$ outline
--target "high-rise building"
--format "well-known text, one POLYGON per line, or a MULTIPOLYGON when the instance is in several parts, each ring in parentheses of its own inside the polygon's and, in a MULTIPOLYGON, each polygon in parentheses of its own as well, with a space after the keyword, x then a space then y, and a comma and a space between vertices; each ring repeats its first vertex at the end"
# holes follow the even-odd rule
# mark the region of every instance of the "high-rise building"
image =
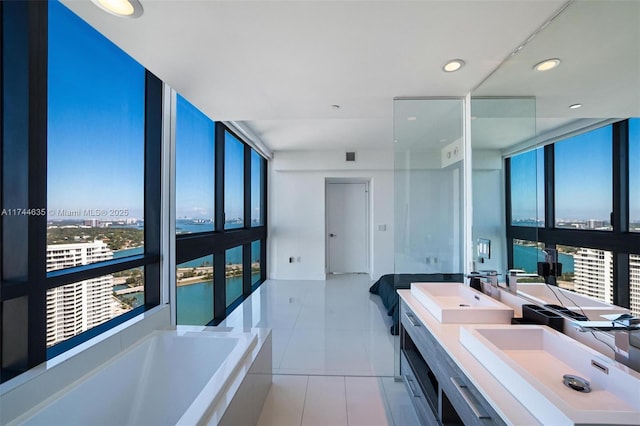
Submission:
MULTIPOLYGON (((60 342, 98 325, 112 318, 112 303, 113 279, 111 275, 104 276, 82 281, 51 289, 47 291, 47 347, 60 342)), ((97 240, 89 243, 65 244, 51 245, 47 246, 47 271, 85 265, 91 263, 113 259, 113 253, 103 241, 97 240)))
POLYGON ((613 259, 612 252, 604 250, 587 248, 580 248, 574 256, 574 273, 575 291, 609 303, 613 303, 613 259))
POLYGON ((630 309, 636 316, 640 316, 640 255, 636 254, 630 254, 629 258, 630 268, 630 275, 629 279, 630 291, 630 309))

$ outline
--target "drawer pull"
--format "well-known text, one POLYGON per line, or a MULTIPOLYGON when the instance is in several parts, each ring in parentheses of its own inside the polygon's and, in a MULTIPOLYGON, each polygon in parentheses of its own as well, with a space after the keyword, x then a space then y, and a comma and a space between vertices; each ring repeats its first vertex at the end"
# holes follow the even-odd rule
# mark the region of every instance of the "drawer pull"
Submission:
POLYGON ((416 320, 416 318, 412 315, 408 313, 405 313, 406 318, 408 319, 411 324, 415 327, 417 327, 421 326, 420 322, 416 320))
POLYGON ((469 392, 469 389, 466 384, 463 383, 460 378, 456 377, 451 377, 451 381, 454 385, 462 397, 478 419, 490 419, 491 417, 483 412, 483 410, 477 406, 477 404, 473 397, 469 392))
POLYGON ((405 380, 410 391, 412 397, 417 398, 421 397, 417 394, 416 393, 415 385, 413 385, 413 380, 412 380, 406 375, 404 375, 405 380))

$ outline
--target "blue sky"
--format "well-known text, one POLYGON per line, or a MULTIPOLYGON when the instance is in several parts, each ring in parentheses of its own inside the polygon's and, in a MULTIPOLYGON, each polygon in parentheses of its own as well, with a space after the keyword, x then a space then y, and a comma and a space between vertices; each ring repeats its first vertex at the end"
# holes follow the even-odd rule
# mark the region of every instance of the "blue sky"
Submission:
MULTIPOLYGON (((49 219, 65 219, 57 214, 58 210, 113 209, 129 209, 129 217, 143 218, 144 189, 144 98, 145 70, 142 66, 58 2, 50 2, 49 44, 48 159, 48 201, 49 219)), ((176 199, 177 217, 214 218, 214 135, 215 123, 179 95, 177 100, 176 151, 176 199)), ((229 141, 226 145, 226 209, 228 218, 242 217, 243 212, 243 144, 229 134, 229 141)), ((252 200, 258 198, 257 183, 252 173, 252 200)), ((261 158, 253 151, 252 162, 261 158)))
POLYGON ((630 189, 630 221, 640 221, 640 139, 640 118, 635 118, 630 121, 630 130, 629 134, 630 146, 630 151, 629 155, 631 167, 629 171, 630 189))
POLYGON ((205 218, 214 219, 214 142, 215 123, 198 110, 182 97, 178 96, 177 100, 176 149, 176 212, 177 218, 187 217, 192 218, 205 218))
POLYGON ((144 172, 143 168, 144 142, 143 122, 144 106, 144 68, 57 2, 50 2, 49 46, 48 157, 48 209, 131 209, 130 217, 142 217, 144 172))
MULTIPOLYGON (((611 125, 573 137, 555 144, 555 187, 556 219, 572 219, 585 220, 592 219, 609 220, 612 204, 612 162, 611 125)), ((542 177, 543 171, 543 149, 539 149, 512 157, 512 202, 514 219, 523 219, 535 217, 543 219, 544 190, 542 177)), ((630 178, 640 180, 640 172, 632 171, 630 178)), ((635 201, 636 218, 640 201, 635 201)), ((638 129, 631 138, 638 138, 638 129)), ((632 183, 631 188, 632 199, 634 194, 632 183)), ((635 187, 640 189, 640 181, 635 187)))
POLYGON ((512 216, 514 220, 523 219, 535 219, 544 220, 544 190, 542 177, 544 164, 543 155, 543 149, 541 148, 512 157, 511 162, 511 183, 512 205, 512 216))
POLYGON ((594 219, 609 220, 612 207, 612 126, 605 127, 573 137, 555 144, 555 189, 556 219, 594 219))

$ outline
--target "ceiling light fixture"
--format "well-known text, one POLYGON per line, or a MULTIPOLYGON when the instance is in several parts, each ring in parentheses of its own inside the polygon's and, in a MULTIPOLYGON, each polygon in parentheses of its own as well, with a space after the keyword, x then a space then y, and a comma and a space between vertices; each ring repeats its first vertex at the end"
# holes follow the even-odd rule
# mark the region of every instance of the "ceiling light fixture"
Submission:
POLYGON ((336 104, 333 104, 332 106, 331 104, 331 108, 334 110, 338 110, 340 109, 340 105, 336 104))
POLYGON ((547 71, 555 68, 561 63, 560 59, 554 58, 550 59, 547 59, 543 61, 536 64, 533 68, 536 71, 547 71))
POLYGON ((142 15, 143 11, 142 6, 138 0, 92 0, 94 4, 95 4, 103 10, 111 14, 119 17, 136 18, 142 15))
POLYGON ((417 119, 417 117, 415 116, 411 116, 406 119, 409 121, 416 121, 417 119))
POLYGON ((581 105, 583 104, 577 103, 575 104, 573 104, 569 106, 569 109, 577 109, 583 106, 581 105))
POLYGON ((446 72, 454 72, 462 68, 465 64, 464 60, 459 59, 449 60, 446 64, 443 65, 442 70, 446 72))

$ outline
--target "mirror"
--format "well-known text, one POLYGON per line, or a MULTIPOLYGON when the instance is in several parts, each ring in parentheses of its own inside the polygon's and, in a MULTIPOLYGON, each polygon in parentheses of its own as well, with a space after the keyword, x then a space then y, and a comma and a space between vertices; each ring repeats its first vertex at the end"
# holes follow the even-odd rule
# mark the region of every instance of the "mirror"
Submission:
MULTIPOLYGON (((544 145, 558 142, 555 146, 570 146, 568 140, 586 133, 593 136, 601 127, 632 117, 640 117, 640 1, 573 1, 512 53, 472 94, 471 112, 473 181, 473 242, 483 237, 492 240, 492 258, 488 268, 504 273, 509 263, 528 272, 536 272, 534 266, 544 258, 538 238, 544 231, 546 240, 553 240, 545 227, 544 173, 544 145), (549 59, 559 60, 556 67, 545 71, 536 71, 535 66, 549 59), (511 214, 511 223, 518 232, 505 232, 507 209, 511 214), (504 170, 504 158, 511 158, 510 170, 504 170), (514 243, 512 252, 506 252, 512 238, 514 243)), ((598 238, 577 236, 571 246, 557 244, 558 256, 565 269, 557 284, 574 292, 603 302, 613 303, 613 269, 615 252, 597 248, 598 238)), ((600 199, 615 198, 610 192, 600 196, 595 185, 587 184, 576 189, 583 200, 560 197, 559 176, 571 166, 575 170, 573 178, 586 182, 599 171, 592 169, 588 153, 577 151, 589 143, 585 137, 577 142, 571 157, 572 165, 556 149, 555 158, 556 190, 555 223, 546 228, 588 229, 605 236, 613 228, 608 212, 614 208, 606 206, 599 212, 593 211, 580 218, 562 217, 560 212, 565 204, 598 204, 600 199)), ((630 146, 630 234, 640 231, 640 202, 634 201, 634 190, 640 187, 633 171, 640 163, 638 130, 629 132, 630 146)), ((630 275, 630 308, 635 315, 640 315, 640 254, 627 247, 628 256, 622 271, 618 269, 615 274, 626 273, 630 275)), ((604 164, 608 163, 610 179, 611 162, 605 157, 604 164)), ((629 128, 640 127, 630 120, 629 128)), ((530 293, 532 302, 541 300, 530 293)))
POLYGON ((395 273, 464 273, 464 162, 463 121, 464 101, 460 99, 428 99, 394 99, 394 183, 395 222, 394 265, 395 273))

